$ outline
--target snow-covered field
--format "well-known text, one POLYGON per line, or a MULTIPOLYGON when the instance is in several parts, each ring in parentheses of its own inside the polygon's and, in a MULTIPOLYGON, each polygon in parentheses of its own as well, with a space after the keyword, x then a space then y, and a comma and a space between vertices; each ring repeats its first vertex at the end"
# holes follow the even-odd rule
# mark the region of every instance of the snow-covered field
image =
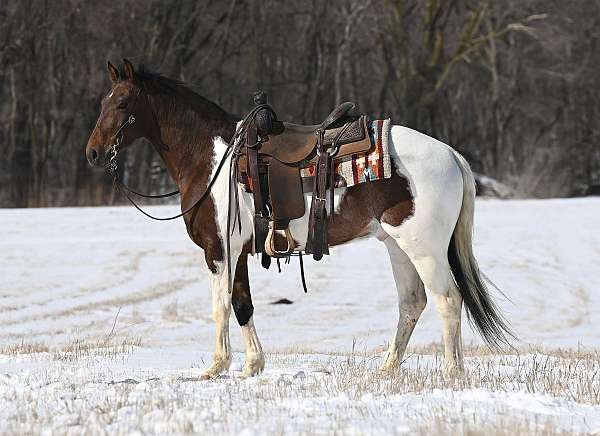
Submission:
MULTIPOLYGON (((498 434, 539 433, 600 433, 600 199, 530 201, 477 201, 475 251, 483 270, 510 299, 497 299, 521 341, 502 356, 476 346, 481 343, 465 322, 462 333, 469 348, 466 378, 450 382, 442 380, 440 347, 440 323, 430 304, 417 325, 407 360, 398 374, 383 376, 376 370, 385 344, 391 339, 397 320, 395 287, 384 246, 376 241, 363 241, 334 249, 332 255, 320 263, 306 262, 309 294, 302 293, 297 264, 283 265, 283 273, 262 270, 257 260, 250 263, 256 325, 268 358, 265 374, 245 381, 240 378, 242 339, 234 319, 231 324, 234 361, 230 373, 211 383, 196 380, 209 361, 214 340, 209 287, 202 253, 189 240, 182 222, 155 223, 130 208, 91 208, 0 211, 0 434, 26 433, 87 434, 121 433, 160 434, 186 433, 303 434, 485 433, 498 434), (270 305, 283 297, 293 301, 291 305, 270 305)), ((178 210, 174 206, 150 208, 159 215, 168 215, 178 210)))

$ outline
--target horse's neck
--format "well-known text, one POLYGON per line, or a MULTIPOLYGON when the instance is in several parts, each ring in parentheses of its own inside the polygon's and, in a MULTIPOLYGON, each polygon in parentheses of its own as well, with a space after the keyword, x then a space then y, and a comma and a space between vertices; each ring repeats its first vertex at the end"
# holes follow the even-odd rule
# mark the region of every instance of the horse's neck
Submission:
POLYGON ((235 122, 232 117, 216 106, 202 107, 196 107, 188 103, 180 103, 179 107, 173 108, 173 105, 165 105, 164 102, 154 101, 153 106, 159 125, 161 138, 153 142, 160 140, 167 146, 168 150, 160 150, 155 143, 170 175, 182 192, 189 188, 188 183, 195 183, 200 177, 201 183, 205 187, 211 171, 216 151, 213 141, 218 136, 228 142, 235 129, 235 122))

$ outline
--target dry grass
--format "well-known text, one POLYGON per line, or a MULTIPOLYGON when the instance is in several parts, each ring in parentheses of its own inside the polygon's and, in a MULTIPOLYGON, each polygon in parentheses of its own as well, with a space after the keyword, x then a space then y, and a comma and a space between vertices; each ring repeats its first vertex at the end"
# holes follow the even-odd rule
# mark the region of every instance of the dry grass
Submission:
POLYGON ((412 362, 391 373, 383 373, 372 369, 375 363, 363 358, 348 357, 344 362, 339 363, 334 371, 337 388, 356 398, 368 393, 385 393, 396 394, 430 392, 437 389, 451 389, 455 390, 482 389, 501 392, 523 390, 529 393, 539 393, 568 399, 576 402, 600 405, 600 358, 586 355, 569 358, 559 358, 536 354, 526 359, 516 356, 470 357, 464 376, 449 380, 445 379, 442 372, 443 359, 439 358, 425 360, 417 355, 411 358, 412 362), (344 383, 353 386, 345 390, 344 383))
POLYGON ((23 341, 22 342, 8 345, 0 348, 0 355, 16 356, 19 355, 27 355, 39 353, 45 353, 49 352, 49 348, 46 344, 39 342, 35 342, 27 343, 23 341))
POLYGON ((142 342, 140 337, 125 337, 120 339, 116 338, 110 338, 87 340, 77 339, 59 348, 52 350, 52 359, 56 361, 75 361, 92 358, 107 359, 114 359, 131 353, 135 347, 140 347, 142 342))
MULTIPOLYGON (((55 432, 59 434, 96 432, 98 425, 119 433, 236 434, 248 426, 255 426, 269 434, 377 434, 431 434, 507 436, 512 435, 582 433, 579 424, 560 423, 553 416, 522 411, 499 402, 481 409, 460 400, 460 391, 480 389, 501 397, 506 392, 522 392, 539 394, 600 406, 600 359, 597 352, 577 350, 545 350, 542 355, 534 350, 521 349, 519 354, 496 354, 477 347, 467 347, 466 372, 464 377, 446 381, 442 373, 443 362, 437 345, 411 350, 401 368, 391 373, 380 373, 381 354, 354 351, 346 355, 310 354, 307 349, 284 355, 281 351, 267 355, 267 367, 278 370, 249 380, 241 380, 237 373, 208 383, 201 383, 186 370, 179 374, 152 371, 124 373, 115 379, 103 369, 105 360, 129 354, 140 340, 102 340, 74 341, 61 349, 50 350, 51 367, 36 375, 39 388, 53 393, 48 398, 61 398, 63 391, 71 392, 74 399, 68 403, 68 426, 55 432), (81 372, 80 360, 93 357, 89 371, 81 372), (440 390, 449 400, 437 400, 440 390), (156 417, 161 424, 148 420, 148 416, 156 417), (95 421, 86 420, 90 413, 94 413, 95 421), (93 396, 84 393, 94 390, 93 396)), ((55 411, 56 405, 31 402, 20 397, 0 397, 0 401, 19 402, 9 429, 18 432, 38 432, 51 423, 52 412, 44 413, 45 408, 55 411)))
POLYGON ((142 342, 140 337, 118 337, 110 337, 89 339, 77 338, 66 344, 51 347, 46 344, 39 342, 28 343, 24 342, 8 345, 0 349, 0 355, 5 355, 11 357, 38 355, 34 357, 40 360, 47 359, 49 354, 50 359, 56 361, 68 361, 72 362, 89 358, 112 359, 131 353, 135 347, 140 347, 142 342))
MULTIPOLYGON (((505 391, 524 390, 530 393, 541 393, 564 398, 581 403, 600 405, 600 350, 546 349, 533 348, 517 350, 507 354, 498 354, 485 347, 465 347, 466 364, 465 376, 450 380, 445 379, 442 370, 443 365, 442 348, 438 343, 426 346, 410 348, 407 352, 404 364, 396 372, 382 373, 377 369, 381 359, 381 350, 371 351, 354 350, 349 353, 316 353, 308 349, 281 349, 269 354, 268 361, 283 365, 293 364, 290 360, 306 360, 312 363, 314 370, 334 377, 319 380, 314 383, 325 383, 328 390, 332 389, 356 399, 366 394, 398 394, 430 392, 436 389, 449 389, 460 390, 481 388, 492 391, 505 391), (323 355, 331 356, 324 360, 323 355)), ((55 361, 74 362, 90 358, 103 359, 113 359, 129 354, 142 345, 141 337, 115 337, 110 335, 103 338, 76 339, 64 345, 52 347, 40 342, 11 344, 0 349, 0 354, 10 356, 45 354, 55 361)))
MULTIPOLYGON (((500 350, 496 350, 484 345, 466 345, 463 350, 466 357, 476 357, 506 355, 516 356, 530 354, 541 354, 549 356, 564 358, 582 358, 587 357, 596 358, 600 358, 600 349, 582 347, 574 348, 548 348, 536 346, 516 347, 506 347, 500 350)), ((444 349, 442 344, 440 342, 417 346, 409 346, 406 354, 435 355, 443 356, 444 349)), ((383 352, 386 348, 382 347, 372 351, 374 354, 383 352)))
POLYGON ((396 371, 383 373, 378 370, 384 348, 369 351, 354 350, 349 353, 313 353, 308 349, 292 349, 279 350, 270 355, 271 360, 284 361, 292 354, 307 356, 328 354, 332 358, 324 363, 320 359, 316 364, 321 372, 337 375, 330 380, 335 381, 335 389, 357 399, 366 393, 378 394, 398 394, 430 392, 436 389, 447 389, 460 390, 481 388, 492 391, 508 391, 523 390, 530 393, 539 393, 568 399, 576 402, 600 405, 600 350, 590 349, 555 349, 531 348, 513 349, 504 354, 482 346, 465 347, 466 369, 464 376, 449 381, 443 377, 443 348, 439 343, 410 348, 406 353, 403 365, 396 371))
POLYGON ((41 342, 25 342, 24 340, 20 343, 8 345, 0 349, 0 355, 4 355, 15 357, 22 355, 38 355, 38 359, 44 359, 48 353, 53 361, 77 361, 90 358, 111 359, 131 353, 135 347, 141 347, 141 337, 124 336, 115 334, 115 330, 121 310, 120 306, 114 318, 110 331, 105 335, 101 337, 89 338, 75 338, 71 342, 57 346, 51 347, 41 342))

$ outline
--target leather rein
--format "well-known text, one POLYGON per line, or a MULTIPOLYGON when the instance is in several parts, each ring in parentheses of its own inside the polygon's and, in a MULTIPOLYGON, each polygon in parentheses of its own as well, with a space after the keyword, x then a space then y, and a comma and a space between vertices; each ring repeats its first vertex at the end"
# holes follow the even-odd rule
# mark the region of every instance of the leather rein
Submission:
MULTIPOLYGON (((123 132, 126 127, 133 125, 136 121, 133 111, 136 107, 141 90, 138 88, 133 107, 129 115, 113 134, 115 141, 111 147, 111 155, 105 170, 113 177, 114 185, 139 212, 151 219, 159 221, 167 221, 177 219, 189 213, 202 203, 209 196, 218 177, 229 156, 233 153, 237 155, 241 144, 240 139, 243 135, 250 121, 252 121, 256 113, 260 108, 255 108, 247 114, 237 128, 232 138, 227 144, 227 148, 203 194, 189 207, 180 213, 176 215, 168 217, 157 217, 152 215, 145 211, 131 198, 130 194, 140 197, 154 199, 166 198, 180 194, 179 190, 163 194, 152 195, 140 193, 128 187, 120 180, 117 169, 117 163, 116 159, 118 152, 117 148, 121 143, 123 139, 123 132)), ((156 121, 156 115, 154 117, 156 121)))
MULTIPOLYGON (((166 217, 156 217, 146 212, 133 200, 129 194, 133 194, 140 197, 156 199, 169 197, 180 194, 179 190, 164 194, 154 195, 141 194, 128 187, 119 179, 116 159, 118 152, 117 147, 121 144, 123 137, 123 131, 126 127, 134 124, 136 120, 133 110, 137 104, 140 89, 138 89, 135 103, 129 116, 119 127, 114 134, 115 142, 111 147, 111 156, 106 168, 109 174, 113 176, 115 186, 140 213, 154 220, 161 221, 168 221, 182 217, 192 211, 204 201, 210 194, 222 169, 230 156, 233 155, 229 167, 229 190, 227 216, 227 226, 225 244, 228 268, 227 274, 228 278, 228 292, 232 293, 233 287, 231 260, 231 245, 230 238, 234 231, 237 223, 238 229, 241 233, 241 224, 238 194, 238 189, 232 189, 236 182, 236 176, 238 169, 238 159, 245 144, 242 139, 245 134, 250 123, 254 122, 257 113, 263 109, 267 108, 271 110, 267 104, 257 105, 248 113, 238 125, 232 138, 227 144, 227 148, 203 194, 189 207, 177 215, 166 217), (233 212, 233 224, 231 218, 233 212)), ((302 254, 299 252, 300 265, 303 288, 307 292, 303 265, 302 254)), ((257 143, 249 145, 255 147, 261 144, 260 138, 257 143)), ((279 258, 277 261, 279 267, 279 258)))

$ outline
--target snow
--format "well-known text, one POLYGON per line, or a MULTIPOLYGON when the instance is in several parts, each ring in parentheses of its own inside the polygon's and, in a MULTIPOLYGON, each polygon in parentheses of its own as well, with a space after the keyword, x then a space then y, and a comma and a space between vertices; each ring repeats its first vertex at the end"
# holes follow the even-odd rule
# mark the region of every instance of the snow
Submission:
MULTIPOLYGON (((408 371, 395 386, 372 378, 385 344, 391 339, 397 318, 395 287, 384 245, 374 240, 361 241, 333 249, 332 255, 320 262, 305 261, 309 293, 302 292, 297 262, 283 266, 283 274, 264 270, 252 259, 250 271, 257 329, 268 358, 264 375, 241 381, 243 342, 234 318, 231 323, 232 344, 235 354, 231 372, 215 382, 197 382, 197 377, 210 361, 214 338, 208 281, 202 252, 189 240, 182 221, 153 223, 130 207, 0 210, 0 351, 14 344, 43 344, 49 351, 30 354, 0 354, 0 432, 77 434, 82 433, 198 433, 215 432, 251 435, 279 433, 312 433, 387 434, 515 428, 524 433, 552 429, 578 433, 600 432, 600 403, 587 394, 568 394, 581 388, 573 362, 557 363, 556 374, 539 368, 543 356, 534 350, 563 348, 595 353, 600 343, 600 249, 600 198, 557 200, 478 200, 476 212, 475 251, 483 271, 511 301, 492 290, 519 338, 518 348, 531 354, 471 357, 467 363, 468 371, 490 370, 502 382, 448 386, 441 382, 420 390, 410 384, 411 374, 438 374, 440 357, 411 354, 401 371, 408 371), (65 350, 74 343, 100 344, 110 335, 112 345, 71 356, 65 350), (539 373, 554 383, 569 374, 567 389, 556 389, 522 377, 539 373), (348 367, 348 354, 354 349, 361 358, 348 367), (293 301, 292 305, 270 305, 283 297, 293 301), (122 340, 128 343, 116 351, 116 344, 122 340)), ((440 321, 431 303, 417 324, 410 346, 426 346, 441 339, 440 321)), ((465 322, 462 330, 466 344, 482 344, 465 322)), ((597 359, 589 362, 590 386, 598 388, 597 359)), ((156 215, 165 216, 177 212, 177 206, 150 207, 156 215)))
MULTIPOLYGON (((420 392, 406 392, 400 384, 391 388, 381 381, 371 381, 369 373, 353 372, 364 363, 350 364, 350 374, 346 358, 317 355, 273 356, 265 373, 255 378, 242 380, 238 377, 243 356, 236 354, 234 365, 236 370, 214 382, 197 382, 197 372, 210 356, 190 346, 157 349, 139 349, 124 359, 95 360, 88 359, 75 363, 58 362, 35 369, 23 369, 19 363, 3 360, 0 364, 0 395, 3 400, 0 421, 5 432, 23 433, 51 431, 60 434, 98 433, 123 434, 134 432, 157 434, 188 433, 270 434, 277 433, 303 434, 344 432, 350 434, 404 434, 439 427, 455 428, 459 432, 472 427, 479 429, 487 425, 502 427, 518 425, 535 432, 546 429, 576 433, 587 433, 600 430, 600 408, 545 394, 526 392, 524 388, 508 392, 480 388, 456 389, 431 389, 420 392), (360 387, 361 381, 373 388, 364 394, 360 387)), ((414 369, 435 364, 431 358, 421 363, 412 358, 406 363, 414 369)), ((477 366, 471 360, 469 366, 477 366)))

